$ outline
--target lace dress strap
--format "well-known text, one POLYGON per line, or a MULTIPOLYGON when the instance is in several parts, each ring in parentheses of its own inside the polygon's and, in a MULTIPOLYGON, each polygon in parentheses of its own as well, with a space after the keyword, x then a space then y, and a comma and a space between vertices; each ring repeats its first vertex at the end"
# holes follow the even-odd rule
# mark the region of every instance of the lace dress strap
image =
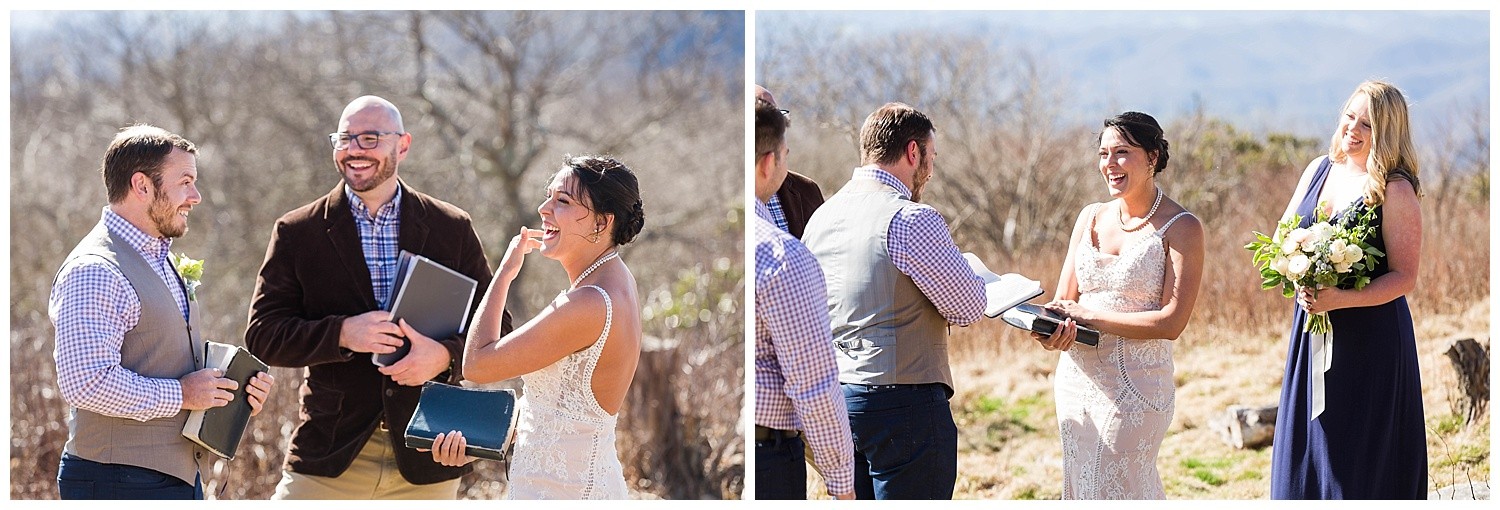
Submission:
POLYGON ((1097 202, 1088 206, 1087 211, 1089 218, 1089 228, 1092 232, 1097 223, 1097 217, 1099 209, 1105 204, 1102 202, 1097 202))
POLYGON ((581 288, 592 288, 598 291, 605 301, 606 317, 606 321, 603 330, 595 343, 585 350, 589 355, 588 368, 588 373, 592 374, 593 369, 596 364, 601 353, 612 326, 612 302, 607 292, 603 289, 595 285, 586 285, 581 288))
POLYGON ((1184 216, 1189 216, 1192 214, 1187 211, 1182 211, 1173 217, 1159 229, 1154 233, 1158 236, 1164 237, 1167 230, 1179 219, 1184 216))

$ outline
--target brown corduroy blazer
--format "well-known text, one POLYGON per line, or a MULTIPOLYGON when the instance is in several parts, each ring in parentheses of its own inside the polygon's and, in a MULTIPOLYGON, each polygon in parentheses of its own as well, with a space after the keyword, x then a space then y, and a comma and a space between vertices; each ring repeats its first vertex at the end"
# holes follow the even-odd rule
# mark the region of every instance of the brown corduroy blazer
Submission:
POLYGON ((785 216, 787 220, 789 233, 800 240, 802 236, 806 225, 815 210, 824 203, 824 198, 819 187, 815 181, 803 175, 789 171, 785 179, 776 193, 785 216))
MULTIPOLYGON (((248 350, 273 367, 308 367, 301 391, 300 423, 293 435, 285 467, 301 474, 334 477, 342 475, 383 419, 388 429, 399 472, 412 484, 430 484, 457 478, 470 471, 469 467, 447 467, 433 462, 431 454, 404 447, 404 432, 419 398, 422 386, 401 386, 379 372, 368 353, 356 353, 338 346, 343 319, 379 309, 361 246, 358 231, 341 181, 329 194, 278 218, 255 287, 245 339, 248 350)), ((402 191, 398 247, 429 258, 479 281, 471 315, 493 277, 468 213, 399 183, 402 191)), ((453 361, 448 370, 434 378, 438 382, 458 383, 464 342, 463 336, 436 339, 448 349, 453 361)), ((511 331, 511 316, 504 314, 502 331, 511 331)))

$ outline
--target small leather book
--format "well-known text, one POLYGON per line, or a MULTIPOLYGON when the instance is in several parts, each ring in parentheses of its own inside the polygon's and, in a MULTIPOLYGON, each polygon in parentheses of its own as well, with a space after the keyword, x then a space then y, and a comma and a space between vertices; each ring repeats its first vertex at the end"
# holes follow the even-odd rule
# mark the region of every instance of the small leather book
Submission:
MULTIPOLYGON (((1041 306, 1029 303, 1023 303, 1007 310, 1001 316, 1002 320, 1011 325, 1018 328, 1050 336, 1067 317, 1041 306)), ((1098 345, 1100 333, 1095 330, 1078 325, 1075 342, 1087 345, 1094 346, 1098 345)))
POLYGON ((247 389, 249 381, 258 373, 268 371, 268 366, 242 347, 210 341, 205 346, 205 368, 218 368, 224 370, 224 377, 236 381, 239 386, 234 392, 234 397, 227 405, 208 409, 191 411, 182 431, 182 435, 222 458, 233 459, 251 415, 247 389))
POLYGON ((439 434, 445 434, 451 431, 461 431, 467 443, 466 454, 473 457, 494 460, 502 460, 513 438, 517 418, 515 393, 511 390, 496 390, 455 386, 429 381, 424 386, 416 409, 405 431, 405 443, 407 447, 430 449, 439 434))

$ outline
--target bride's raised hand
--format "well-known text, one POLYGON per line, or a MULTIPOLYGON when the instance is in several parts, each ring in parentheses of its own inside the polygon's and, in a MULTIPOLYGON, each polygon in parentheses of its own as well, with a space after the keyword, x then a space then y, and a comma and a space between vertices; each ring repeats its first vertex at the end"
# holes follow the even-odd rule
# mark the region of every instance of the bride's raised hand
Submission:
MULTIPOLYGON (((439 433, 435 439, 431 451, 433 455, 434 461, 445 466, 462 466, 477 459, 464 454, 467 444, 465 439, 460 431, 451 431, 445 434, 439 433)), ((424 448, 417 451, 429 451, 424 448)))
POLYGON ((529 228, 522 225, 518 235, 512 238, 502 260, 496 276, 513 280, 518 274, 524 262, 524 256, 541 247, 542 243, 539 238, 544 234, 543 230, 529 228))

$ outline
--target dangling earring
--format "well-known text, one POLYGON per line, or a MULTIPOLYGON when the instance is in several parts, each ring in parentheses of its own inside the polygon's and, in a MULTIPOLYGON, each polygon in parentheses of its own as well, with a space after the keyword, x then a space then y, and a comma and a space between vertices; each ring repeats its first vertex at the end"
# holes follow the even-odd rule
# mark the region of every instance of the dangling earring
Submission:
POLYGON ((599 228, 587 237, 590 243, 596 244, 599 242, 600 238, 603 228, 599 228))

